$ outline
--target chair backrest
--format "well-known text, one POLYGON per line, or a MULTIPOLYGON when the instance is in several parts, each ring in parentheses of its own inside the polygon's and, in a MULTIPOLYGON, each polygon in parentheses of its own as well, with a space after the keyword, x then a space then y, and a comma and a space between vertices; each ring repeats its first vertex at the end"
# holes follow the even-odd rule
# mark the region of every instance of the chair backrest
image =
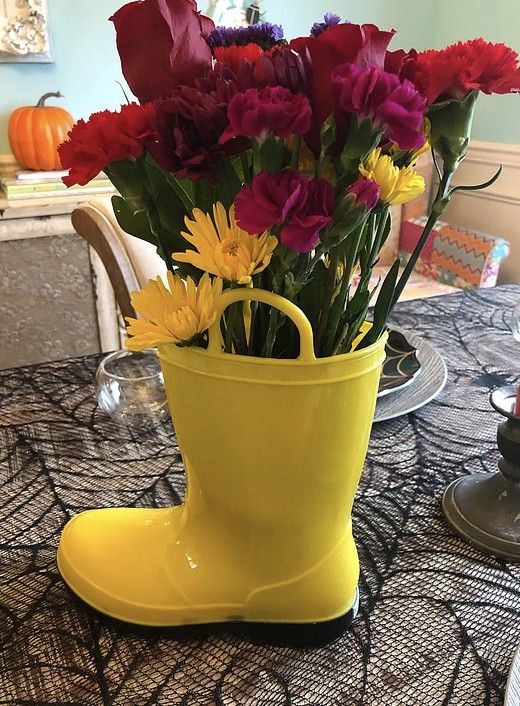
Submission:
POLYGON ((131 302, 131 292, 145 286, 149 279, 166 275, 166 266, 153 245, 126 233, 120 228, 113 213, 111 203, 103 200, 98 200, 74 209, 72 216, 72 222, 75 229, 92 247, 98 254, 106 270, 112 286, 117 304, 123 317, 137 317, 131 302))
POLYGON ((77 208, 72 212, 71 219, 74 228, 98 254, 106 270, 113 288, 117 304, 123 317, 135 317, 136 313, 130 301, 130 292, 139 288, 139 284, 135 270, 123 243, 110 219, 102 209, 94 204, 86 204, 77 208))

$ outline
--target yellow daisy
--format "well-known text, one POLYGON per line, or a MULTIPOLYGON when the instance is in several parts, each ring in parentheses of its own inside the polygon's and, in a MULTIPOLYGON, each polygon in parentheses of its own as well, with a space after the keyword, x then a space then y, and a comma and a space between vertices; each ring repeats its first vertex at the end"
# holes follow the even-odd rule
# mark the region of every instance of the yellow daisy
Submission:
POLYGON ((126 347, 134 351, 151 348, 168 343, 187 343, 193 339, 195 335, 208 329, 216 318, 216 301, 222 290, 222 280, 217 278, 213 282, 206 272, 197 285, 189 276, 186 283, 178 276, 168 271, 167 275, 169 290, 164 284, 160 276, 155 280, 150 280, 141 291, 132 292, 131 302, 135 310, 145 318, 141 319, 127 318, 127 330, 130 337, 126 342, 126 347))
POLYGON ((381 200, 389 204, 401 204, 411 200, 425 191, 425 179, 417 173, 411 165, 400 169, 393 162, 390 156, 381 154, 381 149, 377 148, 371 152, 364 164, 360 165, 359 171, 366 178, 374 180, 379 186, 381 200))
POLYGON ((252 275, 262 271, 267 267, 278 242, 277 238, 266 233, 257 236, 251 235, 236 224, 233 205, 229 211, 229 217, 222 203, 218 202, 213 207, 213 219, 198 208, 193 209, 193 221, 186 217, 185 224, 190 233, 182 232, 183 237, 197 250, 188 250, 182 253, 173 253, 172 257, 176 262, 190 263, 199 269, 222 278, 227 281, 245 285, 250 284, 252 275))

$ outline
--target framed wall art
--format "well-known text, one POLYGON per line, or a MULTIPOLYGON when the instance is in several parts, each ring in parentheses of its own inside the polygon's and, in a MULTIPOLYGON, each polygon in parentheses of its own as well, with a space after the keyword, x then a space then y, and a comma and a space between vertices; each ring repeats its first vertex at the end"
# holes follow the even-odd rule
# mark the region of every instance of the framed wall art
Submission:
POLYGON ((255 24, 263 19, 263 14, 261 9, 259 0, 228 0, 209 0, 208 6, 204 14, 212 18, 217 26, 246 26, 251 24, 255 24))
POLYGON ((53 61, 49 29, 47 0, 0 0, 0 62, 9 62, 16 63, 21 62, 48 63, 53 61))

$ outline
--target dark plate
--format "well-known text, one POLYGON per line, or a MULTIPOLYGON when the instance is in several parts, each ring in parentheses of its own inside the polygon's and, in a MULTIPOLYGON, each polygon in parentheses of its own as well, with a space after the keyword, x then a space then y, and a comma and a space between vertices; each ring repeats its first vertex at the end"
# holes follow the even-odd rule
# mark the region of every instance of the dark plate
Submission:
POLYGON ((414 346, 409 343, 403 334, 395 330, 390 330, 388 340, 386 346, 386 359, 384 363, 379 387, 378 398, 386 395, 395 390, 401 389, 405 386, 411 383, 414 378, 420 371, 421 366, 416 354, 417 350, 414 346))

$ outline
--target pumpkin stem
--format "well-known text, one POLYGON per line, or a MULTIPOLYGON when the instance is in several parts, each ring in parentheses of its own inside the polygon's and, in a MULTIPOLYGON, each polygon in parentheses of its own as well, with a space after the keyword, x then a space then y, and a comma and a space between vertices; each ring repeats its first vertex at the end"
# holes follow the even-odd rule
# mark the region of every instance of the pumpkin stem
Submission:
POLYGON ((45 102, 48 98, 53 97, 60 98, 64 97, 62 93, 58 91, 59 92, 49 92, 43 95, 39 100, 36 105, 37 108, 45 107, 45 102))

